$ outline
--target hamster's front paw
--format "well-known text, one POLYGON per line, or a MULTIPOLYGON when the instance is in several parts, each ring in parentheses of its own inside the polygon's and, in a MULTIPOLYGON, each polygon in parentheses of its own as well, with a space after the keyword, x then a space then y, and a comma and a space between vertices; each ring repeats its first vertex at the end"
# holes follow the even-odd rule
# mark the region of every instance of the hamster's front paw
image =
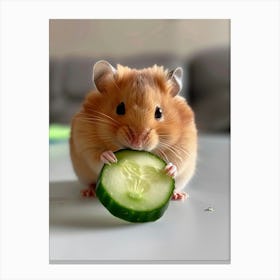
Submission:
POLYGON ((100 157, 100 159, 104 164, 108 164, 110 165, 112 163, 116 163, 117 161, 117 159, 115 155, 112 151, 106 151, 102 153, 100 157))
POLYGON ((171 163, 169 163, 166 165, 165 170, 166 174, 172 177, 173 178, 176 176, 177 172, 177 168, 174 164, 170 162, 171 163))
POLYGON ((184 192, 178 192, 174 191, 172 196, 172 200, 186 200, 184 199, 188 198, 188 194, 184 192))

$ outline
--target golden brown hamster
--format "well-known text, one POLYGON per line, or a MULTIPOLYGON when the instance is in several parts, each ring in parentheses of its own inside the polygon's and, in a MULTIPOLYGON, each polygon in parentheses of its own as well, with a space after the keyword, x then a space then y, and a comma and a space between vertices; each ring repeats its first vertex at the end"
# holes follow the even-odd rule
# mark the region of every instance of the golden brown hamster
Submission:
POLYGON ((178 95, 182 87, 183 68, 168 71, 156 65, 152 67, 139 70, 118 65, 116 69, 106 61, 97 61, 93 68, 93 81, 97 89, 89 93, 86 97, 79 112, 72 118, 70 144, 70 152, 74 170, 80 181, 89 188, 82 193, 86 196, 94 196, 94 186, 103 165, 117 161, 113 152, 125 148, 149 151, 157 155, 167 162, 166 173, 175 178, 175 188, 173 199, 183 199, 187 196, 182 190, 194 174, 197 154, 197 131, 193 112, 184 98, 178 95))

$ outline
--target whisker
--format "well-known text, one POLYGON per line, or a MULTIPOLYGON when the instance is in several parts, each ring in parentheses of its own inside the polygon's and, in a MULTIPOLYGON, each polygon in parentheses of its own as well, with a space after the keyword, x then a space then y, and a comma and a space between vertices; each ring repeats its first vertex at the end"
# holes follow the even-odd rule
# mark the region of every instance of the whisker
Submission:
POLYGON ((83 130, 85 131, 79 131, 79 135, 86 136, 88 140, 89 139, 95 139, 99 138, 106 139, 110 140, 112 142, 113 137, 107 133, 95 131, 89 131, 83 130))
POLYGON ((183 153, 188 157, 192 156, 191 155, 191 154, 187 149, 183 149, 183 148, 175 144, 176 145, 173 145, 174 148, 178 150, 182 153, 183 153))
POLYGON ((191 155, 189 151, 185 149, 184 149, 177 144, 173 144, 171 145, 166 142, 162 141, 160 142, 163 143, 169 147, 177 152, 183 153, 188 157, 192 156, 191 155))
POLYGON ((169 162, 168 158, 161 148, 158 147, 158 150, 160 155, 166 162, 167 164, 169 162))
POLYGON ((96 124, 96 122, 97 122, 113 126, 117 126, 117 124, 112 122, 109 120, 98 117, 79 117, 76 119, 80 119, 78 120, 92 124, 96 124))
POLYGON ((101 112, 98 112, 99 114, 105 117, 106 117, 114 122, 118 124, 120 124, 120 122, 119 122, 108 115, 101 112))
POLYGON ((120 124, 120 122, 119 122, 108 115, 97 110, 96 110, 89 108, 88 110, 92 112, 96 113, 109 119, 117 124, 120 124))
POLYGON ((115 124, 113 123, 109 120, 98 117, 89 117, 91 118, 84 117, 79 118, 82 120, 93 121, 98 121, 110 124, 115 124))
POLYGON ((160 145, 161 146, 172 153, 173 153, 173 154, 182 164, 183 160, 181 156, 180 156, 178 152, 180 151, 177 151, 171 146, 165 143, 161 142, 160 145))
POLYGON ((94 140, 99 139, 106 140, 110 140, 112 143, 112 139, 114 139, 110 136, 105 134, 95 133, 97 134, 87 133, 81 133, 80 131, 80 135, 88 136, 87 137, 87 139, 92 140, 92 139, 94 140))

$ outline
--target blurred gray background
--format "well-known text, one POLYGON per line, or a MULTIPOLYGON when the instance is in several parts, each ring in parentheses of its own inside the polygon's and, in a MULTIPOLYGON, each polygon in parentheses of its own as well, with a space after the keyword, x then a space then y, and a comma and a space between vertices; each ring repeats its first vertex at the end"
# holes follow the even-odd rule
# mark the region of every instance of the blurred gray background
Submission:
POLYGON ((199 132, 214 133, 229 133, 230 129, 230 19, 201 19, 179 20, 170 19, 144 20, 69 20, 53 19, 49 22, 50 88, 50 123, 69 124, 74 113, 78 110, 83 99, 88 91, 93 87, 91 79, 93 63, 101 59, 108 60, 112 65, 121 64, 137 68, 147 67, 155 64, 162 65, 170 70, 181 65, 184 69, 184 87, 181 93, 192 107, 196 115, 196 120, 199 132))

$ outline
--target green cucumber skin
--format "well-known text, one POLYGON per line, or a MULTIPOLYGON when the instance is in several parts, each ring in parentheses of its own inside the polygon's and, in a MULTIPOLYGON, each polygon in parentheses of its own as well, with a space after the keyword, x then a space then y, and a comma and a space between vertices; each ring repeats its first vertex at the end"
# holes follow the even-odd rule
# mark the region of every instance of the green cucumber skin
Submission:
MULTIPOLYGON (((159 207, 153 210, 149 211, 136 211, 125 207, 120 205, 114 200, 112 199, 110 195, 106 190, 101 181, 103 176, 99 176, 96 187, 96 195, 100 201, 111 214, 117 217, 130 222, 134 223, 138 223, 151 222, 159 219, 163 215, 169 204, 172 195, 175 188, 175 179, 172 180, 172 187, 170 192, 168 201, 164 203, 159 207)), ((161 158, 154 154, 145 151, 145 152, 158 159, 164 162, 161 158)), ((116 155, 124 151, 134 151, 127 149, 123 149, 116 152, 116 155)), ((100 173, 101 175, 105 166, 105 164, 100 173)))
MULTIPOLYGON (((130 222, 137 223, 151 222, 156 220, 160 218, 164 213, 168 206, 169 202, 169 200, 167 203, 160 207, 151 211, 137 211, 120 206, 118 203, 113 200, 105 189, 100 180, 99 179, 97 184, 96 191, 96 196, 98 197, 100 201, 107 209, 111 214, 117 217, 130 222)), ((170 195, 170 199, 173 192, 173 189, 170 195)))

